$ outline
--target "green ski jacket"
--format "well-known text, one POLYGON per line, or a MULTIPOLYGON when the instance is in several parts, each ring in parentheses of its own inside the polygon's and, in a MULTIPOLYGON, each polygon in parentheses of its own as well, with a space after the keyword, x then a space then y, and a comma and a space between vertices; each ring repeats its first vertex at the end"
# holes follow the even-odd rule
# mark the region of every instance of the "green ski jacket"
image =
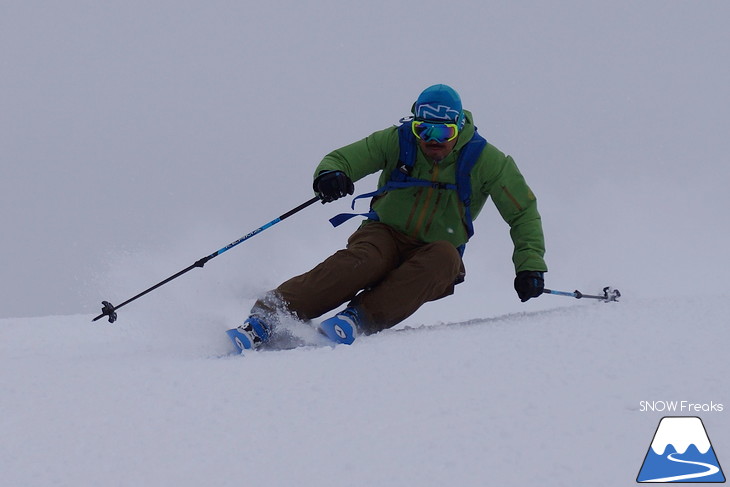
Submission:
MULTIPOLYGON (((514 245, 513 260, 515 271, 548 271, 543 258, 545 250, 543 230, 535 196, 527 184, 512 158, 488 143, 471 172, 471 217, 474 221, 490 196, 501 216, 510 227, 510 234, 514 245)), ((385 192, 371 203, 380 220, 401 232, 426 242, 445 240, 457 247, 467 242, 468 238, 464 218, 463 204, 454 190, 431 187, 409 187, 385 192)), ((315 169, 315 178, 321 171, 341 170, 354 181, 381 170, 378 187, 383 187, 397 164, 400 152, 397 127, 394 126, 374 133, 363 139, 329 153, 315 169)), ((475 130, 471 112, 465 111, 466 123, 459 135, 454 150, 443 160, 437 163, 430 162, 419 149, 411 176, 436 182, 455 184, 457 159, 460 150, 471 138, 475 130)))

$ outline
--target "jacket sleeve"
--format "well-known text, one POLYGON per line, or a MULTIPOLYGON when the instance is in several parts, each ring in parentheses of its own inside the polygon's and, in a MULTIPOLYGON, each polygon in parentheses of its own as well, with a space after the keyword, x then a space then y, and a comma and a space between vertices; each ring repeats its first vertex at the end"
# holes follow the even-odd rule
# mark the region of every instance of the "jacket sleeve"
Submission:
POLYGON ((368 175, 384 169, 392 161, 394 148, 397 153, 398 142, 397 127, 393 127, 376 132, 361 140, 335 150, 326 155, 316 168, 314 174, 315 178, 321 171, 334 170, 343 171, 351 180, 356 181, 368 175))
POLYGON ((548 271, 544 260, 545 248, 543 229, 535 195, 529 187, 512 158, 500 153, 489 164, 491 170, 486 183, 483 188, 492 199, 501 216, 510 227, 510 235, 514 245, 513 260, 515 272, 526 271, 548 271))

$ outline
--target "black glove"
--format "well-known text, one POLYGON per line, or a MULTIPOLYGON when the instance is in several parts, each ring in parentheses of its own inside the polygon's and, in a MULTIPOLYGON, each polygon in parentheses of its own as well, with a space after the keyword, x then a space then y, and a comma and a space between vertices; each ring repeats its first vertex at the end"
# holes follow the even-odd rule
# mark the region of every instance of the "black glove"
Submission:
POLYGON ((337 199, 354 193, 354 185, 351 179, 342 171, 323 171, 314 179, 313 188, 320 196, 323 203, 331 202, 337 199))
POLYGON ((522 302, 525 302, 531 298, 540 296, 543 292, 544 288, 544 273, 540 271, 522 271, 518 272, 514 281, 514 287, 518 295, 522 302))

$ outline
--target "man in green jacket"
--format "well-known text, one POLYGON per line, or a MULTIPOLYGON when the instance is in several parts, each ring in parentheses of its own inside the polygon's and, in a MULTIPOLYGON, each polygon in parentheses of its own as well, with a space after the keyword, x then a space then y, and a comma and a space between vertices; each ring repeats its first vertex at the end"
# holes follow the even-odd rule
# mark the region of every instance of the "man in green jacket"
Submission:
POLYGON ((359 334, 368 335, 393 326, 405 319, 426 303, 453 294, 455 284, 462 282, 465 272, 460 253, 471 235, 471 221, 477 217, 488 197, 492 199, 502 217, 509 225, 514 248, 513 258, 516 274, 514 286, 522 302, 542 294, 544 285, 543 274, 547 269, 544 259, 544 237, 535 197, 512 159, 488 143, 478 152, 469 179, 472 194, 465 204, 456 190, 459 156, 476 133, 471 113, 463 109, 460 97, 451 87, 441 84, 424 89, 412 108, 413 117, 401 121, 413 134, 415 158, 410 168, 403 163, 399 127, 391 127, 327 154, 315 170, 313 188, 324 204, 354 193, 354 181, 381 170, 379 189, 373 199, 368 217, 350 237, 346 248, 337 252, 308 272, 287 281, 257 301, 246 321, 234 331, 233 340, 241 350, 255 348, 268 340, 282 315, 291 314, 302 320, 312 320, 346 303, 344 309, 320 324, 320 330, 335 342, 351 344, 359 334), (409 180, 421 183, 386 187, 393 178, 394 171, 408 172, 409 180))

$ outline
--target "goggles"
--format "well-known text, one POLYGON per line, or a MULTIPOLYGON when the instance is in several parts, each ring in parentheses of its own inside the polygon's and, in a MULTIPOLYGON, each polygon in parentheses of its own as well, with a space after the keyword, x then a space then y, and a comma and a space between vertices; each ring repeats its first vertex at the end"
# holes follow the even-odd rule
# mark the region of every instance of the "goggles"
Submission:
POLYGON ((443 143, 454 140, 458 135, 458 125, 455 123, 436 123, 414 120, 412 123, 412 130, 415 136, 421 140, 428 142, 433 141, 439 143, 443 143))

